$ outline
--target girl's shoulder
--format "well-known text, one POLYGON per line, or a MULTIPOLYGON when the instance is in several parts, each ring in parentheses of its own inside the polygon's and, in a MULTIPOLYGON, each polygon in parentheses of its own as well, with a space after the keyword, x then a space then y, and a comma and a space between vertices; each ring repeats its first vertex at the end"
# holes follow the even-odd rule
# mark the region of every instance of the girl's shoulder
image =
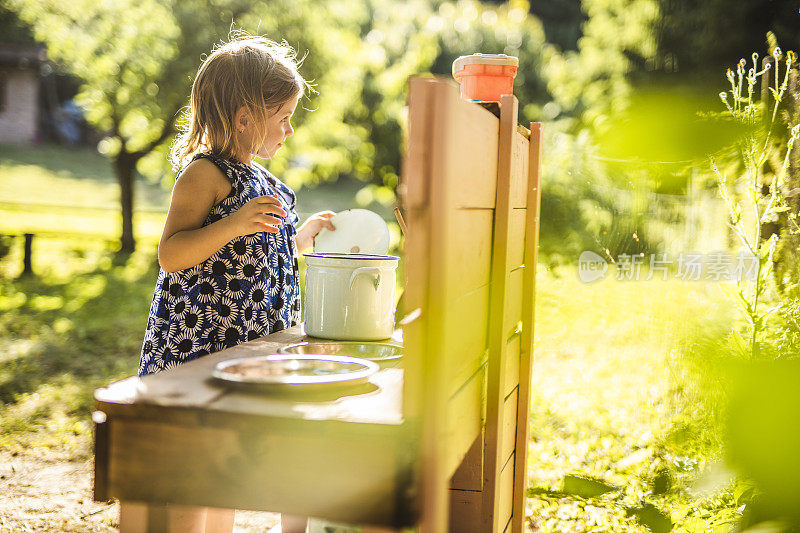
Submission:
POLYGON ((235 183, 241 181, 242 178, 246 177, 246 165, 228 159, 212 152, 199 152, 194 155, 189 163, 184 170, 193 165, 198 166, 198 162, 205 165, 207 167, 211 164, 220 170, 222 173, 230 182, 235 183))
POLYGON ((226 179, 225 172, 212 162, 207 159, 201 158, 196 158, 186 165, 178 174, 176 178, 175 191, 189 191, 192 195, 201 190, 208 190, 213 191, 215 198, 215 203, 228 194, 232 186, 229 179, 226 179))

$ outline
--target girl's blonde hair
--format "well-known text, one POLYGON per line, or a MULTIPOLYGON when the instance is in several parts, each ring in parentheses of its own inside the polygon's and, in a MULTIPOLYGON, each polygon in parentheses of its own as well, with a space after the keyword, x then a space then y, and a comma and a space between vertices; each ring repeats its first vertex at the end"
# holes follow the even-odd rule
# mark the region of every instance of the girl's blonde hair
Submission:
POLYGON ((210 151, 229 159, 238 159, 243 154, 255 153, 265 137, 267 118, 271 110, 277 111, 280 106, 298 94, 303 95, 310 86, 297 71, 299 63, 292 48, 285 42, 279 44, 266 38, 241 35, 214 49, 202 64, 193 83, 188 118, 171 149, 171 161, 176 170, 186 165, 197 152, 210 151), (245 106, 257 129, 254 146, 244 146, 237 135, 234 121, 237 110, 245 106))

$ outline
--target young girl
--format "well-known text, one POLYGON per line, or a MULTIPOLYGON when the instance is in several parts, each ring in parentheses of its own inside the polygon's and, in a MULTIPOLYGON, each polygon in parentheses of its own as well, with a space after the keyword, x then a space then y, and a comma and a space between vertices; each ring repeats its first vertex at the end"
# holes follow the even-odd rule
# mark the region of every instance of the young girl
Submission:
MULTIPOLYGON (((139 368, 139 376, 161 371, 197 358, 295 325, 301 320, 297 252, 309 248, 321 228, 335 229, 329 220, 333 212, 315 213, 296 231, 295 193, 252 159, 252 155, 271 159, 294 131, 290 119, 308 84, 300 75, 291 49, 262 38, 242 37, 216 48, 201 65, 192 87, 189 125, 172 148, 172 162, 180 169, 158 251, 160 269, 143 343, 139 368)), ((233 511, 170 507, 169 520, 181 523, 184 531, 193 523, 198 531, 232 531, 233 511)))

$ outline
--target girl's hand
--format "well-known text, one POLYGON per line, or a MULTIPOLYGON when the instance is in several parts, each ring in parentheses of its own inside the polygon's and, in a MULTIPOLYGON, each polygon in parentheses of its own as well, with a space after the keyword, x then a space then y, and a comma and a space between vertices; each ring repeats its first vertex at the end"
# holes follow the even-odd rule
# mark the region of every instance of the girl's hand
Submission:
POLYGON ((302 225, 297 232, 296 239, 296 243, 299 253, 313 246, 314 239, 323 228, 328 229, 332 231, 336 230, 335 226, 329 221, 336 213, 329 211, 323 211, 311 215, 302 225))
POLYGON ((275 226, 280 224, 283 218, 287 215, 277 195, 266 195, 251 199, 226 219, 237 236, 250 235, 261 231, 269 233, 276 233, 280 230, 275 226))

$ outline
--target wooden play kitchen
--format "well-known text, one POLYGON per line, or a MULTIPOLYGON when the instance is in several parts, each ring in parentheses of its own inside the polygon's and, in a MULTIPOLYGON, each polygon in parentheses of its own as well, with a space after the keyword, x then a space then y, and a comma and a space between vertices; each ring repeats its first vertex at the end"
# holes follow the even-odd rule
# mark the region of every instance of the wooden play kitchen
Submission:
POLYGON ((404 158, 400 194, 407 230, 404 252, 404 304, 409 320, 403 327, 404 356, 384 361, 367 382, 352 386, 282 392, 226 386, 211 376, 218 362, 277 353, 286 346, 316 339, 305 337, 300 326, 285 330, 150 376, 129 378, 96 390, 94 495, 97 500, 119 499, 130 502, 171 503, 280 512, 387 529, 417 528, 424 532, 523 532, 533 332, 533 317, 538 236, 541 129, 533 122, 530 130, 517 124, 518 102, 512 95, 503 96, 499 105, 477 105, 461 99, 458 85, 449 79, 417 78, 410 80, 408 145, 404 158))

